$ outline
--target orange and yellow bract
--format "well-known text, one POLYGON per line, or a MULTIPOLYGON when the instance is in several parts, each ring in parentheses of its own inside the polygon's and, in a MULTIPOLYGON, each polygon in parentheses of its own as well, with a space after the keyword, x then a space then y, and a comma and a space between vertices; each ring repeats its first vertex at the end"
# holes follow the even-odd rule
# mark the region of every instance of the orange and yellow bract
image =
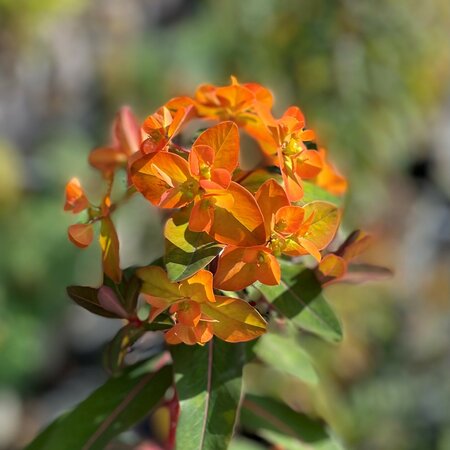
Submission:
POLYGON ((142 127, 129 108, 122 108, 114 121, 112 144, 92 150, 89 160, 105 179, 107 186, 100 205, 94 205, 88 199, 79 181, 75 177, 67 184, 65 210, 75 213, 86 211, 87 219, 69 227, 69 237, 80 249, 88 246, 93 239, 95 223, 100 223, 99 243, 102 250, 103 273, 117 285, 122 278, 119 256, 119 239, 111 216, 122 201, 138 192, 156 207, 166 210, 171 221, 173 217, 186 217, 185 228, 165 226, 166 240, 179 245, 179 251, 165 255, 165 268, 153 265, 137 269, 135 274, 141 281, 141 294, 151 307, 147 321, 152 323, 163 318, 172 325, 164 332, 168 344, 205 344, 214 336, 229 342, 240 342, 256 338, 266 331, 266 322, 256 307, 246 300, 245 289, 257 281, 267 285, 278 285, 282 276, 279 260, 281 256, 295 264, 303 255, 311 255, 319 264, 315 272, 326 282, 342 277, 346 270, 347 260, 362 247, 364 239, 360 236, 340 252, 321 255, 333 239, 340 224, 341 210, 337 205, 323 200, 324 196, 303 202, 305 179, 319 192, 327 192, 330 197, 343 195, 347 187, 346 181, 328 161, 326 150, 317 145, 315 132, 307 128, 304 116, 298 107, 290 106, 279 119, 272 115, 273 97, 268 89, 256 83, 240 83, 233 77, 229 86, 202 85, 193 96, 173 98, 144 120, 142 127), (263 155, 264 165, 244 173, 239 166, 241 147, 240 133, 246 133, 256 141, 263 155), (217 122, 200 133, 191 145, 185 146, 180 138, 191 119, 217 122), (126 169, 128 177, 128 189, 124 197, 115 201, 110 197, 117 169, 126 169), (187 268, 175 277, 170 271, 170 263, 175 263, 187 268), (222 291, 236 291, 232 296, 222 291))

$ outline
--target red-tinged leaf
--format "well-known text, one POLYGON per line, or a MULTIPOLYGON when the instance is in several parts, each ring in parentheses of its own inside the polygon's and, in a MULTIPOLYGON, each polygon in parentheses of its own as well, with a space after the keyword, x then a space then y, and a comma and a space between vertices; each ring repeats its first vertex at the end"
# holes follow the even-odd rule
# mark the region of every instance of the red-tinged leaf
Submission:
POLYGON ((352 232, 342 245, 339 248, 336 254, 340 256, 347 261, 349 261, 353 259, 366 250, 371 244, 373 239, 371 235, 361 230, 357 230, 352 232))
POLYGON ((114 126, 114 134, 118 147, 124 154, 128 156, 137 152, 142 141, 142 131, 137 119, 130 108, 124 105, 117 114, 114 126))
POLYGON ((88 159, 90 164, 95 168, 103 172, 111 172, 115 170, 119 167, 125 165, 127 161, 127 155, 115 148, 107 147, 102 147, 92 150, 88 159))
POLYGON ((393 272, 390 269, 378 266, 367 264, 349 264, 347 273, 338 281, 354 284, 358 284, 370 281, 382 281, 390 278, 393 276, 393 272))
POLYGON ((347 262, 341 257, 332 253, 325 256, 320 262, 316 270, 317 275, 322 284, 324 284, 337 279, 342 278, 345 274, 347 270, 347 262))
POLYGON ((214 151, 214 168, 226 169, 228 172, 232 173, 238 164, 239 156, 239 133, 237 125, 233 122, 227 121, 229 122, 223 122, 204 131, 196 140, 193 145, 193 149, 195 149, 199 146, 209 146, 214 151))
POLYGON ((277 285, 280 281, 280 268, 278 262, 268 249, 264 247, 251 247, 247 248, 228 246, 220 257, 217 269, 214 278, 214 286, 219 289, 230 291, 237 291, 243 289, 257 281, 267 285, 277 285))
POLYGON ((312 216, 312 220, 306 232, 303 237, 314 244, 318 250, 324 249, 333 239, 340 223, 341 212, 335 205, 325 202, 321 202, 312 202, 305 205, 304 204, 305 218, 308 218, 312 216))
POLYGON ((113 318, 120 318, 121 316, 101 306, 98 297, 98 290, 99 289, 85 286, 67 286, 67 292, 70 298, 83 308, 93 313, 104 317, 113 318))
POLYGON ((274 219, 274 217, 278 210, 284 207, 288 207, 290 203, 286 193, 281 185, 275 179, 270 179, 263 183, 256 193, 255 197, 263 215, 267 237, 270 237, 272 230, 272 226, 274 219))
POLYGON ((102 251, 102 258, 103 270, 106 275, 117 284, 121 282, 122 272, 120 268, 119 249, 119 241, 115 227, 112 221, 109 217, 106 217, 101 220, 101 227, 99 240, 102 251))
POLYGON ((93 239, 93 224, 74 224, 68 227, 68 236, 72 243, 81 248, 85 248, 89 246, 93 239))
POLYGON ((111 312, 119 317, 126 318, 128 315, 121 303, 117 295, 111 287, 107 286, 101 286, 98 291, 98 296, 97 294, 99 304, 106 310, 111 312))
POLYGON ((155 205, 165 208, 179 208, 191 202, 196 194, 198 189, 198 184, 192 178, 189 171, 188 163, 178 155, 166 152, 157 152, 148 154, 134 162, 131 166, 131 178, 137 190, 143 194, 145 198, 155 205))
POLYGON ((254 198, 247 190, 236 183, 231 182, 229 187, 226 191, 227 195, 215 195, 214 216, 214 220, 209 233, 211 237, 220 243, 241 246, 252 246, 265 244, 266 240, 266 236, 262 214, 254 198), (230 195, 233 201, 230 205, 230 195))
POLYGON ((239 299, 220 296, 216 296, 216 303, 209 302, 201 304, 202 312, 213 321, 211 323, 214 335, 227 342, 242 342, 251 340, 257 338, 265 332, 267 324, 256 309, 243 300, 239 299))
POLYGON ((78 179, 73 177, 67 184, 65 190, 65 200, 64 211, 71 211, 74 213, 78 213, 89 207, 89 202, 84 192, 78 179))

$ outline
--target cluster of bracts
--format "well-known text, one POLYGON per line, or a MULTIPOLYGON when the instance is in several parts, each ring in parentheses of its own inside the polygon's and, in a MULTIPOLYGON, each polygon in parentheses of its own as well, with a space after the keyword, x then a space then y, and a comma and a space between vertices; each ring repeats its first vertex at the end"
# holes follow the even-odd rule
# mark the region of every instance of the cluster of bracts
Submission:
MULTIPOLYGON (((304 184, 339 197, 346 192, 347 182, 328 161, 325 149, 318 146, 314 132, 306 128, 303 114, 298 107, 289 107, 279 119, 272 116, 273 97, 269 90, 256 83, 239 84, 233 77, 231 85, 222 87, 203 84, 192 97, 177 97, 166 103, 140 125, 129 108, 122 108, 115 119, 112 145, 92 150, 89 163, 100 172, 108 185, 100 205, 92 205, 76 177, 67 184, 65 210, 77 213, 84 211, 84 222, 69 226, 69 239, 79 247, 86 247, 93 241, 95 223, 99 223, 104 274, 113 282, 120 283, 123 275, 119 262, 119 240, 110 215, 123 201, 138 192, 155 206, 167 211, 164 235, 168 246, 163 263, 136 269, 135 274, 141 280, 140 293, 151 306, 148 323, 165 316, 172 326, 164 332, 167 343, 205 344, 214 336, 229 342, 239 342, 254 339, 266 331, 266 321, 255 306, 241 297, 247 288, 257 282, 272 286, 279 285, 281 277, 280 259, 296 262, 307 254, 317 261, 316 273, 323 284, 345 276, 348 261, 366 247, 367 235, 356 231, 335 253, 326 250, 335 236, 340 223, 341 211, 335 204, 325 201, 304 201, 304 184), (240 130, 252 138, 260 150, 260 161, 251 171, 240 168, 240 130), (128 187, 125 195, 116 201, 111 197, 114 179, 119 170, 126 170, 128 187), (181 131, 185 132, 201 120, 203 129, 190 146, 183 145, 181 131)), ((102 306, 120 313, 122 308, 104 294, 102 306)), ((122 317, 132 320, 132 315, 123 311, 122 317)))

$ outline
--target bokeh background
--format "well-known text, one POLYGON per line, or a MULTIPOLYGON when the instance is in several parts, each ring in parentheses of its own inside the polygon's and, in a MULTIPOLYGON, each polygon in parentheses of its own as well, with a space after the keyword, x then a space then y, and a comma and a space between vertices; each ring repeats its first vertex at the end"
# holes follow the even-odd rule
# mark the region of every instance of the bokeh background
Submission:
MULTIPOLYGON (((344 344, 335 347, 315 342, 311 343, 322 380, 318 407, 351 450, 450 450, 450 3, 446 0, 224 0, 132 0, 0 0, 0 448, 21 448, 45 423, 92 391, 106 376, 101 367, 101 348, 121 324, 95 317, 70 303, 64 286, 98 282, 100 254, 96 247, 81 252, 68 242, 65 229, 74 219, 62 212, 64 183, 76 174, 92 193, 99 185, 86 160, 89 150, 108 141, 110 123, 118 106, 130 104, 142 120, 170 97, 192 93, 199 83, 227 84, 232 73, 242 81, 257 81, 273 89, 278 114, 291 104, 299 105, 326 145, 332 158, 350 180, 350 191, 346 204, 345 231, 360 227, 375 233, 379 239, 366 258, 396 271, 391 281, 354 287, 329 287, 328 296, 345 323, 344 344)), ((135 200, 118 215, 119 232, 128 249, 122 255, 123 264, 144 263, 162 252, 159 220, 149 206, 135 200)))

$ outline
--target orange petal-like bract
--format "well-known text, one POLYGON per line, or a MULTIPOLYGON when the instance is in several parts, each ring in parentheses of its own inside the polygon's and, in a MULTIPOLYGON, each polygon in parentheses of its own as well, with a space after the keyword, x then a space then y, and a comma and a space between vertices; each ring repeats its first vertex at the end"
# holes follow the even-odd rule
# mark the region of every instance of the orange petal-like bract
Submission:
POLYGON ((89 246, 93 239, 93 224, 75 224, 68 227, 68 235, 70 240, 77 246, 81 248, 85 248, 89 246))
POLYGON ((318 270, 321 277, 325 280, 330 280, 338 278, 344 276, 347 270, 347 263, 344 258, 343 258, 332 253, 325 256, 320 262, 318 266, 318 270))
POLYGON ((249 247, 247 248, 228 246, 220 257, 217 269, 214 278, 214 284, 217 288, 229 291, 237 291, 245 288, 257 281, 267 285, 277 285, 280 283, 281 273, 279 263, 268 248, 264 247, 249 247))
POLYGON ((248 341, 256 338, 263 334, 266 330, 266 323, 257 310, 243 300, 239 299, 220 296, 216 296, 216 302, 202 304, 202 312, 210 318, 213 334, 227 342, 239 342, 248 341))
POLYGON ((286 193, 282 187, 273 179, 269 179, 261 185, 255 195, 257 201, 263 215, 266 229, 267 237, 270 236, 276 213, 279 209, 290 205, 290 203, 286 193))
POLYGON ((208 233, 219 243, 228 244, 239 246, 251 246, 264 244, 266 240, 263 217, 255 199, 247 190, 235 182, 231 182, 227 190, 225 195, 218 195, 214 197, 215 201, 214 208, 214 220, 208 233), (230 196, 232 200, 230 203, 230 196))
POLYGON ((196 140, 193 145, 193 149, 199 146, 208 146, 213 150, 214 158, 213 164, 215 169, 216 168, 226 169, 228 172, 232 173, 238 164, 239 156, 239 133, 237 125, 234 122, 229 121, 225 122, 222 122, 217 125, 210 128, 203 132, 196 140))
POLYGON ((89 202, 84 192, 78 179, 77 178, 73 178, 67 183, 65 191, 66 196, 64 208, 65 211, 71 211, 74 213, 78 213, 89 207, 89 202))
POLYGON ((179 208, 186 205, 192 201, 195 194, 196 182, 191 177, 188 164, 185 160, 178 155, 166 152, 157 152, 148 154, 134 162, 131 167, 131 174, 132 180, 137 190, 143 194, 145 198, 155 205, 164 208, 179 208))

